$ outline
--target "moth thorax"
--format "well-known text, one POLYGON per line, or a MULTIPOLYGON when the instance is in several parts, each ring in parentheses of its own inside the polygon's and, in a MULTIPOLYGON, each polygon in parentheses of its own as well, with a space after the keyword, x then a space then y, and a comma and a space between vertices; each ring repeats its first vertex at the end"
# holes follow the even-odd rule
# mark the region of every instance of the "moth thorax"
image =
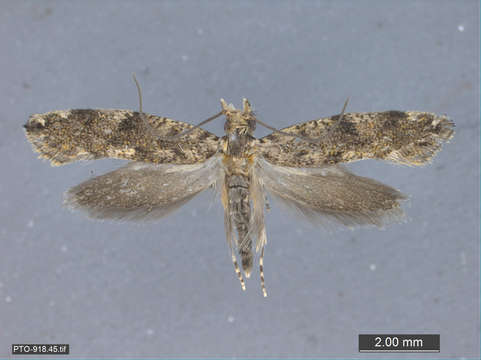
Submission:
POLYGON ((238 129, 232 133, 228 133, 227 138, 227 145, 228 143, 227 154, 235 156, 243 156, 248 152, 250 139, 246 134, 239 134, 238 129))

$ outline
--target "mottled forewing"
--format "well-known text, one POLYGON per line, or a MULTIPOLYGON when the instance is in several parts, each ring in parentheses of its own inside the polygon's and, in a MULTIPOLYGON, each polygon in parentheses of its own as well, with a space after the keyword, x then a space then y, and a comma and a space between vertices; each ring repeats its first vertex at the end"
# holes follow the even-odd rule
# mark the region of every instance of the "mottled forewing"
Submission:
POLYGON ((284 132, 312 139, 319 142, 315 144, 290 136, 275 133, 259 139, 259 150, 263 157, 270 162, 277 165, 296 167, 316 167, 322 165, 355 161, 368 158, 386 160, 407 165, 422 165, 429 161, 440 149, 443 143, 452 137, 454 124, 447 117, 425 112, 415 112, 387 111, 385 112, 359 113, 346 113, 340 122, 338 115, 332 117, 315 120, 282 129, 284 132))
POLYGON ((267 191, 316 224, 328 225, 334 223, 350 226, 369 224, 379 226, 402 218, 403 212, 399 202, 406 197, 395 189, 368 178, 357 176, 338 165, 325 166, 315 169, 290 168, 273 165, 262 159, 258 159, 256 165, 257 173, 261 177, 263 184, 267 191))
POLYGON ((215 155, 203 164, 187 165, 153 164, 133 162, 119 169, 94 178, 78 185, 66 192, 64 204, 68 207, 85 211, 91 218, 131 220, 153 220, 166 215, 191 199, 199 193, 215 183, 218 179, 220 174, 220 159, 215 155))
POLYGON ((63 165, 74 161, 96 159, 107 157, 154 163, 191 164, 204 161, 217 152, 218 139, 215 135, 198 128, 176 141, 171 141, 164 139, 176 135, 192 127, 192 125, 162 117, 125 110, 104 110, 80 109, 78 110, 56 111, 32 115, 25 126, 27 139, 32 143, 34 150, 40 153, 40 157, 49 159, 52 165, 63 165))

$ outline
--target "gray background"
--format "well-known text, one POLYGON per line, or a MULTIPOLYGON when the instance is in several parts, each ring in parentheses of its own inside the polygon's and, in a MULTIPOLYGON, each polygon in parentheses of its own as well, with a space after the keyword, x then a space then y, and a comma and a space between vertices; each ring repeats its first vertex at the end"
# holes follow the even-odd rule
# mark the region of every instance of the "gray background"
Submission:
MULTIPOLYGON (((241 2, 234 1, 172 2, 126 1, 0 1, 0 145, 2 174, 0 184, 0 356, 9 357, 11 343, 70 343, 73 357, 113 356, 202 357, 413 357, 413 354, 358 354, 358 333, 441 333, 441 354, 418 354, 423 358, 479 357, 479 6, 477 1, 277 1, 241 2), (347 111, 422 110, 449 115, 456 123, 456 136, 428 167, 412 168, 371 161, 355 163, 349 168, 395 187, 412 197, 406 209, 410 221, 390 226, 384 232, 374 228, 328 233, 286 213, 275 202, 267 218, 268 245, 264 264, 269 298, 261 297, 257 271, 247 283, 247 292, 242 292, 232 266, 224 234, 220 202, 212 203, 210 194, 203 194, 171 216, 153 224, 94 222, 62 208, 62 193, 72 185, 121 165, 122 161, 104 160, 55 168, 36 158, 21 129, 30 114, 68 108, 138 108, 137 92, 130 76, 135 71, 144 91, 144 111, 196 123, 219 111, 219 97, 240 106, 241 97, 249 97, 260 119, 279 127, 338 113, 347 96, 352 97, 347 111)), ((216 121, 205 128, 221 136, 224 123, 216 121)))

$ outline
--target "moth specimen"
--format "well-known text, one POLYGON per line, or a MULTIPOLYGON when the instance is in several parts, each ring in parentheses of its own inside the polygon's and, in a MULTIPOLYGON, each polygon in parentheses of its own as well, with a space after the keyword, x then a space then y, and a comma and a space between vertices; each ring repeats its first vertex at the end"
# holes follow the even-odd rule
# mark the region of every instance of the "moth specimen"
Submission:
POLYGON ((258 253, 262 293, 267 295, 264 284, 263 261, 266 234, 264 219, 267 192, 298 210, 311 220, 332 222, 347 226, 370 224, 379 226, 402 215, 400 201, 406 198, 398 190, 368 178, 354 175, 339 164, 365 159, 380 159, 402 164, 418 166, 426 164, 453 134, 454 123, 446 117, 427 112, 397 111, 362 113, 345 113, 288 127, 258 139, 253 136, 257 123, 271 128, 257 119, 247 99, 243 99, 243 109, 239 110, 221 99, 222 108, 219 113, 196 126, 166 118, 128 110, 97 110, 93 109, 58 111, 32 115, 25 126, 27 138, 42 158, 48 159, 56 166, 80 160, 98 159, 107 157, 131 160, 126 166, 82 183, 70 189, 65 196, 65 204, 71 208, 84 210, 92 218, 132 220, 157 219, 170 213, 210 186, 220 193, 224 211, 225 231, 235 270, 244 291, 244 277, 249 278, 253 267, 254 255, 258 253), (225 135, 220 138, 198 126, 221 115, 225 116, 225 135), (241 259, 242 273, 236 259, 238 255, 241 259))

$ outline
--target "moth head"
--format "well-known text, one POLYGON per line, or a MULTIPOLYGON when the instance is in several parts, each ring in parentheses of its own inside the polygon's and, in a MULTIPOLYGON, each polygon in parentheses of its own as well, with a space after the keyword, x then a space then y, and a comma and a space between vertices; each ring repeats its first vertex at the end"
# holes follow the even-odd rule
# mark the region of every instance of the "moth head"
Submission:
POLYGON ((227 104, 225 100, 223 99, 220 100, 223 114, 226 116, 226 120, 224 128, 227 134, 231 134, 242 135, 247 134, 252 135, 256 127, 256 123, 254 115, 250 104, 247 99, 243 98, 243 110, 236 109, 233 104, 227 104))

